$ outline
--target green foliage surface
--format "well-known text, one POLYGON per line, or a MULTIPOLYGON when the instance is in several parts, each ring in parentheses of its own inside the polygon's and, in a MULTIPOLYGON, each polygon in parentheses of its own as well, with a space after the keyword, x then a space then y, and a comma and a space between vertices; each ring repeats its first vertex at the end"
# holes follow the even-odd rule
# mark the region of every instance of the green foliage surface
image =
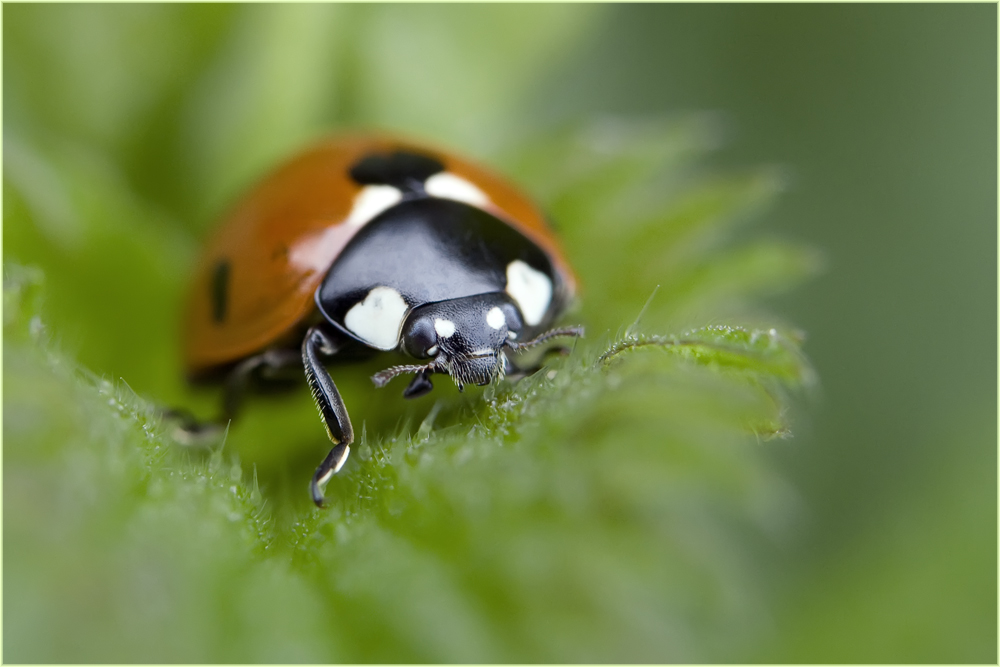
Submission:
POLYGON ((795 496, 759 455, 769 438, 790 435, 790 398, 815 381, 800 349, 802 334, 754 305, 754 298, 787 288, 818 269, 815 251, 742 231, 780 191, 781 176, 769 168, 721 173, 705 166, 719 139, 711 119, 591 120, 560 128, 535 129, 516 113, 545 64, 565 57, 600 17, 599 9, 572 7, 208 6, 8 6, 4 13, 5 140, 4 155, 4 659, 9 662, 702 661, 737 657, 766 619, 768 594, 757 585, 763 543, 782 537, 796 509, 795 496), (177 444, 156 406, 182 404, 207 414, 219 396, 186 388, 181 379, 177 337, 179 309, 199 239, 223 205, 274 161, 324 131, 365 121, 464 147, 523 182, 551 211, 584 286, 579 305, 565 320, 587 324, 588 336, 532 377, 459 394, 444 377, 430 396, 404 403, 396 383, 376 391, 367 378, 391 359, 333 368, 359 434, 353 457, 328 487, 331 508, 318 511, 307 500, 306 481, 328 446, 306 391, 253 400, 222 441, 197 450, 177 444))

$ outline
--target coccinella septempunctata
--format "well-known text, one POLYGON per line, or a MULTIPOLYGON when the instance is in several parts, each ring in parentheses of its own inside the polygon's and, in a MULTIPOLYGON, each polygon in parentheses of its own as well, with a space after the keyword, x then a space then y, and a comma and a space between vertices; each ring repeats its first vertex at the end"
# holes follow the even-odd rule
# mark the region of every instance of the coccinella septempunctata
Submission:
POLYGON ((378 387, 402 372, 416 374, 403 394, 412 398, 432 390, 430 374, 448 373, 458 385, 484 385, 517 369, 504 352, 518 352, 556 336, 581 336, 582 328, 550 328, 574 294, 575 278, 550 227, 536 207, 514 187, 486 169, 450 154, 388 137, 359 136, 333 139, 304 152, 264 179, 239 202, 209 241, 197 269, 187 314, 184 357, 189 376, 196 378, 229 373, 223 415, 232 416, 249 378, 266 377, 293 366, 303 369, 333 447, 312 478, 311 496, 321 507, 325 483, 346 463, 354 433, 341 397, 323 362, 352 347, 402 351, 421 363, 391 367, 372 377, 378 387))

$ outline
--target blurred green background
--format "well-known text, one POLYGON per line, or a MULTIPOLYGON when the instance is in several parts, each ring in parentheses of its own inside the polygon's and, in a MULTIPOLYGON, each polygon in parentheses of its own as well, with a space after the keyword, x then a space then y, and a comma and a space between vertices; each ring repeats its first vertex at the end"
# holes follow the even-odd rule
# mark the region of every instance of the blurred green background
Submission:
MULTIPOLYGON (((628 455, 665 465, 694 461, 690 477, 637 510, 616 506, 613 492, 597 516, 573 518, 568 499, 539 504, 533 524, 511 507, 558 485, 560 498, 580 498, 572 473, 599 472, 555 447, 543 450, 544 467, 524 451, 477 462, 450 477, 447 467, 409 477, 397 455, 383 475, 378 453, 360 454, 352 481, 378 498, 318 517, 302 504, 301 472, 317 463, 313 407, 301 397, 258 403, 231 435, 246 476, 261 474, 265 504, 289 548, 265 541, 259 553, 187 526, 199 504, 150 505, 137 519, 109 498, 170 496, 156 476, 135 481, 89 470, 94 460, 47 458, 62 442, 85 436, 121 456, 124 468, 159 465, 163 451, 129 463, 131 435, 94 420, 91 413, 102 403, 45 366, 26 343, 4 344, 4 658, 8 661, 331 660, 997 662, 996 5, 746 5, 573 6, 3 5, 5 327, 39 284, 43 325, 68 358, 142 396, 209 411, 212 392, 193 393, 181 381, 176 345, 177 309, 198 241, 224 208, 254 177, 317 135, 345 126, 387 126, 461 149, 505 168, 554 209, 587 290, 579 317, 605 342, 630 324, 657 282, 664 283, 642 323, 650 332, 675 333, 690 325, 787 322, 807 332, 804 348, 820 380, 791 410, 794 438, 687 449, 666 463, 642 448, 628 455), (616 251, 616 241, 667 247, 668 235, 634 236, 626 215, 598 217, 601 188, 560 196, 554 173, 569 181, 586 161, 569 148, 576 127, 597 127, 597 143, 629 132, 680 164, 667 185, 642 192, 674 201, 700 186, 691 217, 753 212, 757 231, 726 227, 726 238, 756 245, 767 269, 747 262, 747 296, 766 296, 763 308, 689 294, 671 277, 668 254, 616 251), (586 549, 597 539, 607 548, 555 583, 546 557, 586 549), (664 542, 678 552, 644 542, 630 529, 640 514, 674 517, 664 542), (716 499, 699 475, 719 475, 745 491, 716 499), (475 480, 494 476, 508 487, 477 505, 475 480), (824 271, 794 291, 778 290, 813 272, 819 249, 824 271), (759 523, 739 514, 742 503, 762 499, 759 523), (276 430, 303 446, 269 447, 276 430), (444 549, 420 541, 437 534, 459 545, 444 549), (196 548, 161 541, 163 535, 186 535, 196 548), (696 571, 699 585, 669 575, 696 571), (72 480, 111 480, 112 489, 72 480)), ((634 423, 592 437, 610 443, 624 433, 654 441, 671 420, 641 401, 656 391, 681 406, 713 405, 706 396, 732 390, 677 367, 602 402, 624 412, 634 423)), ((416 431, 433 401, 404 405, 395 390, 374 396, 362 371, 340 380, 358 429, 416 431)), ((453 424, 476 422, 477 400, 437 388, 447 398, 440 421, 453 424)), ((169 470, 195 485, 231 460, 194 456, 169 470)), ((719 444, 734 437, 722 425, 700 424, 689 440, 719 444)), ((560 441, 558 416, 522 431, 540 443, 560 441)), ((239 496, 231 512, 260 517, 261 492, 239 496)), ((107 388, 121 413, 143 411, 107 388)))
POLYGON ((828 270, 820 278, 774 305, 809 333, 806 349, 821 376, 822 396, 807 435, 771 448, 777 464, 794 479, 810 513, 804 535, 788 551, 780 638, 758 657, 778 661, 996 661, 997 231, 996 6, 981 5, 879 6, 669 6, 620 9, 586 58, 549 90, 563 111, 585 107, 626 113, 686 108, 718 110, 729 120, 731 144, 723 154, 735 163, 776 162, 788 169, 791 185, 767 221, 768 229, 812 242, 827 252, 828 270))

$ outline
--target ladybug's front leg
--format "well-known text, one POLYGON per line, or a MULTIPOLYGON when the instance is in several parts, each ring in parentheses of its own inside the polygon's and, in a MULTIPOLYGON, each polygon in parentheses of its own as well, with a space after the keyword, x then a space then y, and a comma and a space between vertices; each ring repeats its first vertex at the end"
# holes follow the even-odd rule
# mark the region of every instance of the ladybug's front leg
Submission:
MULTIPOLYGON (((534 365, 526 367, 519 366, 504 355, 505 369, 505 375, 508 380, 515 381, 538 372, 553 355, 566 356, 571 353, 571 349, 564 346, 555 346, 545 350, 534 365)), ((519 344, 512 341, 506 345, 515 351, 522 351, 536 346, 552 338, 563 336, 581 337, 585 334, 582 326, 571 326, 547 331, 533 339, 519 344)))
POLYGON ((320 359, 320 355, 327 357, 334 355, 341 347, 317 325, 308 330, 302 345, 302 357, 308 383, 330 439, 335 445, 316 471, 312 480, 310 488, 313 501, 319 508, 324 505, 323 489, 331 476, 338 472, 347 460, 354 437, 353 430, 346 408, 336 386, 320 359))

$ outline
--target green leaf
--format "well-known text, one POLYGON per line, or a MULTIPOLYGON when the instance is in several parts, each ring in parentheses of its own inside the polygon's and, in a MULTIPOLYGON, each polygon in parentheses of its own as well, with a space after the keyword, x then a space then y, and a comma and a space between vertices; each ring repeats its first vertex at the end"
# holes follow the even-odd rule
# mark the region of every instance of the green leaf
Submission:
POLYGON ((810 384, 814 379, 798 347, 799 342, 779 333, 775 328, 765 331, 726 326, 711 326, 674 336, 654 336, 642 335, 628 336, 614 343, 598 360, 603 363, 610 363, 622 354, 645 348, 656 348, 703 365, 740 371, 762 377, 772 377, 793 385, 810 384))

